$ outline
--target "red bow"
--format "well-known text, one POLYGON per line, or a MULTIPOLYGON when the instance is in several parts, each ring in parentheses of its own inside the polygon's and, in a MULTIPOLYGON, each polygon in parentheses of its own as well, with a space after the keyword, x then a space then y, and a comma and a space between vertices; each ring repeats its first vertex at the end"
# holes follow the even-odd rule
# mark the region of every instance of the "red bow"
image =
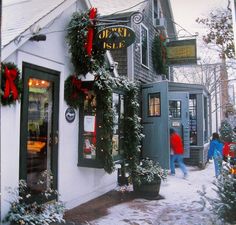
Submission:
POLYGON ((88 93, 88 89, 84 88, 82 88, 82 82, 79 78, 78 80, 74 75, 72 78, 72 84, 78 91, 82 91, 85 95, 86 94, 88 93))
MULTIPOLYGON (((92 51, 93 39, 94 33, 94 29, 92 25, 90 28, 88 28, 87 40, 85 46, 88 56, 91 56, 92 51)), ((92 22, 93 26, 94 24, 94 20, 96 16, 96 12, 97 12, 96 8, 91 8, 90 11, 89 18, 92 22)))
POLYGON ((16 80, 17 74, 17 70, 15 69, 9 69, 6 67, 5 66, 5 71, 4 75, 6 79, 5 86, 5 88, 3 98, 8 98, 10 94, 11 91, 12 93, 13 98, 15 101, 18 97, 18 92, 14 82, 15 78, 16 80))

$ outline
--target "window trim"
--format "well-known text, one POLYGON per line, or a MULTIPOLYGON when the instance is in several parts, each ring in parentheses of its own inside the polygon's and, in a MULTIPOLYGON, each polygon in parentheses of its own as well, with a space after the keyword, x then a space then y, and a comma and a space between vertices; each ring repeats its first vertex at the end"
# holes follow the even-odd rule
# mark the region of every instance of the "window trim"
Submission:
POLYGON ((142 66, 148 69, 149 69, 149 40, 148 42, 149 38, 149 31, 147 27, 142 23, 141 25, 140 23, 140 62, 142 66), (147 33, 147 64, 146 66, 143 62, 142 51, 142 29, 145 29, 147 33))

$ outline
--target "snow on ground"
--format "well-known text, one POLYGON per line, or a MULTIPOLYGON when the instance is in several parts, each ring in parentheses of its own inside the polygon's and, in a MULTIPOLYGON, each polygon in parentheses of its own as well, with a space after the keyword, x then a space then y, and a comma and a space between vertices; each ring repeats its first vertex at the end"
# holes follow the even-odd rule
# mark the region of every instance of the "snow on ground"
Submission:
POLYGON ((110 208, 109 210, 109 214, 96 220, 88 222, 92 225, 164 225, 220 225, 220 222, 208 209, 202 210, 201 204, 199 204, 200 198, 199 189, 201 192, 203 184, 206 188, 207 196, 214 196, 215 192, 212 190, 214 177, 214 166, 212 162, 207 165, 205 169, 201 170, 196 167, 188 167, 189 175, 187 179, 183 179, 182 172, 177 167, 175 176, 168 176, 167 181, 162 183, 160 191, 160 195, 164 197, 164 199, 158 200, 148 200, 139 198, 132 201, 120 204, 110 208))

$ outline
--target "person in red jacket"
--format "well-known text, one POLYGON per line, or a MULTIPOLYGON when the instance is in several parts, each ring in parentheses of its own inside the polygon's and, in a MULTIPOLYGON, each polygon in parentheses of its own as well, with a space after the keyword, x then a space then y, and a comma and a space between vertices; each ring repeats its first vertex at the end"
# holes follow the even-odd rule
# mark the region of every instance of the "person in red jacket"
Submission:
POLYGON ((171 152, 170 163, 171 175, 175 175, 175 162, 177 162, 184 175, 184 178, 186 178, 188 173, 185 165, 183 161, 184 148, 183 145, 182 139, 178 133, 172 128, 170 128, 170 146, 171 152))

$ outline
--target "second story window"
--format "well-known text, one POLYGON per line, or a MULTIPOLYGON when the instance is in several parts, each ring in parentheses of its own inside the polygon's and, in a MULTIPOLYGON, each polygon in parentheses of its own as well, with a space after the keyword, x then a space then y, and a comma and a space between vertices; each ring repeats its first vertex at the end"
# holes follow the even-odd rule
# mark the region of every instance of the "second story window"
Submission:
POLYGON ((160 16, 159 1, 157 0, 153 0, 153 19, 156 20, 154 19, 159 19, 160 17, 160 16))
POLYGON ((141 39, 140 37, 141 43, 141 64, 147 67, 149 66, 148 57, 148 29, 143 25, 141 25, 141 39))

